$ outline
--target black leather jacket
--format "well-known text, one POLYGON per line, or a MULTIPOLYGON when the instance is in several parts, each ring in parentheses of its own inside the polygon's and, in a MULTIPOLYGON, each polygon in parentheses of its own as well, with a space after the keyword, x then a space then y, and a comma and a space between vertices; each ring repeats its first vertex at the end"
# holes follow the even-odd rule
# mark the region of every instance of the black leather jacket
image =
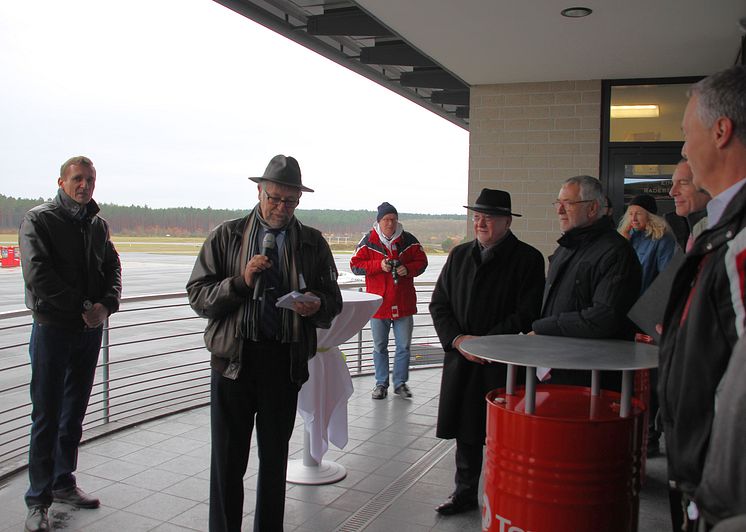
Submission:
POLYGON ((673 283, 663 323, 663 332, 660 349, 660 366, 658 388, 660 407, 666 440, 669 479, 687 494, 693 495, 700 482, 705 459, 710 443, 710 435, 715 409, 715 395, 735 346, 745 327, 744 264, 746 253, 746 185, 732 199, 716 226, 701 233, 676 274, 673 283))
POLYGON ((533 329, 537 334, 589 338, 608 338, 631 339, 633 332, 632 325, 626 317, 627 313, 639 296, 641 280, 641 267, 634 250, 628 241, 616 232, 609 218, 604 216, 589 226, 570 230, 557 241, 561 245, 550 258, 541 318, 533 323, 533 329))
MULTIPOLYGON (((235 339, 236 348, 231 355, 211 353, 211 367, 228 378, 237 378, 240 369, 244 340, 239 332, 239 322, 244 313, 244 306, 250 301, 253 290, 245 285, 242 274, 243 268, 240 258, 241 241, 249 216, 243 218, 227 221, 216 227, 208 236, 201 249, 186 287, 191 307, 198 315, 212 320, 223 319, 231 321, 227 326, 235 339)), ((330 248, 318 230, 300 224, 300 237, 296 252, 300 272, 304 277, 308 289, 321 298, 321 306, 318 312, 312 316, 301 320, 301 340, 290 344, 291 368, 291 381, 299 386, 308 379, 308 360, 316 354, 316 328, 330 328, 333 318, 342 310, 342 299, 337 280, 337 271, 330 248)))
POLYGON ((82 207, 60 189, 55 198, 28 211, 21 224, 19 232, 22 271, 24 276, 26 305, 33 313, 34 319, 40 323, 83 329, 84 325, 82 318, 84 300, 103 304, 110 314, 118 310, 121 296, 121 269, 119 257, 110 238, 108 224, 97 215, 100 207, 92 200, 82 207), (81 208, 86 208, 84 216, 79 216, 81 208))

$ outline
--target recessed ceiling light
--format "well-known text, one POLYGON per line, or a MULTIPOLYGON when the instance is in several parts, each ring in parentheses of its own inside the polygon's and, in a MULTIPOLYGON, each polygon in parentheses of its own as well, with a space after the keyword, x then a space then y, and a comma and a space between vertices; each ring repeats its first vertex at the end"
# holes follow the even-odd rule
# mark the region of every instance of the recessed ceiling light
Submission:
POLYGON ((561 15, 565 17, 572 18, 580 18, 588 16, 592 13, 592 9, 585 7, 571 7, 565 9, 561 11, 561 15))

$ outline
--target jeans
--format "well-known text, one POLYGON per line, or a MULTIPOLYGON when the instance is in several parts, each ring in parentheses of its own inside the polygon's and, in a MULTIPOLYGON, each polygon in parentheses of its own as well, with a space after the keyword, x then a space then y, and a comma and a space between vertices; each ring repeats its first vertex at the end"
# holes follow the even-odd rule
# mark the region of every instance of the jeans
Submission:
POLYGON ((104 328, 74 330, 33 322, 29 348, 32 374, 30 388, 32 406, 32 421, 29 457, 29 473, 30 485, 24 499, 28 506, 41 505, 50 506, 53 498, 52 491, 74 487, 77 483, 73 474, 77 466, 78 448, 82 435, 82 425, 92 388, 104 328))
POLYGON ((407 382, 410 357, 410 348, 413 329, 413 315, 393 320, 372 318, 370 322, 374 345, 373 356, 375 367, 376 384, 387 388, 389 384, 389 364, 388 349, 389 331, 393 327, 396 348, 393 367, 393 383, 395 388, 407 382))

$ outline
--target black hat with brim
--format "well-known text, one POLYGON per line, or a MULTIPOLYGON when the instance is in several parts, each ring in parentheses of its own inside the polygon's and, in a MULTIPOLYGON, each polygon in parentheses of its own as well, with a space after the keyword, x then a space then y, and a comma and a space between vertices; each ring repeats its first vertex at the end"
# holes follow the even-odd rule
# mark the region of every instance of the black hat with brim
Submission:
POLYGON ((270 161, 261 177, 249 177, 249 179, 258 183, 264 181, 268 181, 289 187, 293 187, 308 192, 314 192, 314 190, 307 187, 302 184, 300 167, 296 159, 290 156, 276 155, 270 161))
POLYGON ((500 190, 484 188, 480 193, 476 201, 473 205, 464 207, 473 211, 485 214, 522 217, 522 215, 511 212, 511 197, 508 192, 500 190))

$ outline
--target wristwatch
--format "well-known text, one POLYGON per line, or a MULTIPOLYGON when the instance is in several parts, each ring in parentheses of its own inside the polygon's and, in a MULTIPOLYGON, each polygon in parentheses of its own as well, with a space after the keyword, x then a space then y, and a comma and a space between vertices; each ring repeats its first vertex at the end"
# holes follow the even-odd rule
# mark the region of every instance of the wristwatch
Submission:
POLYGON ((90 300, 86 299, 87 300, 84 300, 82 305, 84 311, 88 311, 92 309, 93 308, 93 304, 90 300))

